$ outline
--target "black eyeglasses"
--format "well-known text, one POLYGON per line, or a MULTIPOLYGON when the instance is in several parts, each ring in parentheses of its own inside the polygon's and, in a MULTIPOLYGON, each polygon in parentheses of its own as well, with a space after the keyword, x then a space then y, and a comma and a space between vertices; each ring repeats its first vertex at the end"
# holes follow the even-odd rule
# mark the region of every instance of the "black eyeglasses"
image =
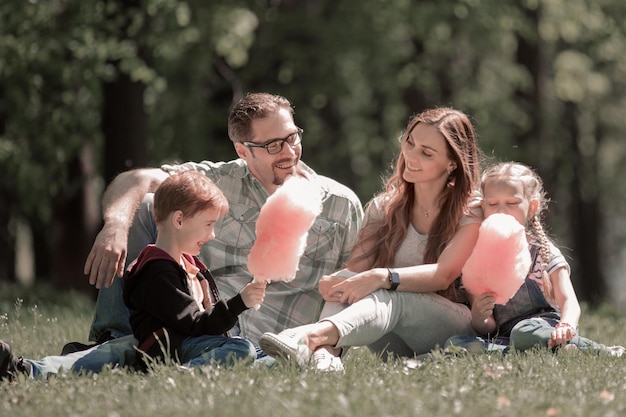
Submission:
POLYGON ((275 139, 268 142, 264 144, 259 144, 251 142, 242 142, 246 147, 265 148, 268 153, 272 155, 277 154, 281 152, 285 143, 289 144, 292 148, 296 146, 301 144, 302 138, 303 129, 298 128, 298 130, 285 138, 281 139, 275 139))

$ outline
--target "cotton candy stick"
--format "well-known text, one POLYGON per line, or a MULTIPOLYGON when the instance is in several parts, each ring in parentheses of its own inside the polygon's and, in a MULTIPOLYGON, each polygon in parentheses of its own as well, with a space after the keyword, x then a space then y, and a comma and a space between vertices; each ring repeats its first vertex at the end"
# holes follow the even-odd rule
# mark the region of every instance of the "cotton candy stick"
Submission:
POLYGON ((495 304, 506 304, 520 288, 529 272, 531 261, 525 229, 515 218, 507 214, 497 213, 486 218, 480 226, 478 239, 472 253, 462 269, 462 280, 465 287, 470 294, 479 295, 486 292, 495 293, 495 304))
POLYGON ((289 177, 282 186, 270 196, 261 208, 256 224, 256 239, 250 251, 248 258, 248 270, 253 275, 255 280, 270 281, 284 281, 288 282, 294 279, 297 271, 300 258, 305 250, 308 233, 315 219, 320 213, 322 209, 322 196, 318 188, 309 181, 300 177, 289 177))

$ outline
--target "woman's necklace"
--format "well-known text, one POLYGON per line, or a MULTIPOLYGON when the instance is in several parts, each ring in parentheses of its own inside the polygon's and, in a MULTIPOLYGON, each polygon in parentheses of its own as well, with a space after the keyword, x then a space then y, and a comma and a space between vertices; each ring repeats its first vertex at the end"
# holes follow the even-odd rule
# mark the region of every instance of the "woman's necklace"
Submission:
POLYGON ((426 210, 421 207, 418 206, 418 209, 422 212, 426 219, 428 219, 431 213, 436 207, 437 206, 432 206, 430 209, 426 210))

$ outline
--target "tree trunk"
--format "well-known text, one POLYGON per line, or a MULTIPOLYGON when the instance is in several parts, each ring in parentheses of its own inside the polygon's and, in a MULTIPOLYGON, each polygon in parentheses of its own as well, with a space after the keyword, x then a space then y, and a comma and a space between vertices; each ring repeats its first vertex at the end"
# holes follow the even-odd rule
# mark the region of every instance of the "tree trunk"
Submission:
MULTIPOLYGON (((120 69, 119 62, 112 62, 116 69, 116 77, 113 81, 103 83, 103 98, 102 125, 105 143, 104 150, 104 170, 105 184, 109 183, 117 174, 133 168, 146 166, 147 160, 147 119, 144 107, 144 98, 145 86, 142 82, 132 80, 130 75, 120 69)), ((129 35, 129 29, 136 15, 143 14, 144 24, 143 31, 146 27, 148 18, 142 8, 142 2, 137 0, 106 0, 113 6, 110 10, 116 10, 109 16, 110 22, 116 22, 113 36, 120 40, 129 40, 138 45, 137 57, 145 60, 146 54, 140 38, 142 31, 137 31, 134 35, 129 35)))
MULTIPOLYGON (((514 92, 515 102, 529 117, 531 124, 527 130, 514 132, 515 137, 519 144, 527 147, 533 143, 541 148, 545 148, 545 144, 540 136, 540 132, 543 132, 541 115, 544 110, 543 67, 542 58, 542 49, 539 36, 529 38, 528 34, 517 33, 517 39, 516 62, 521 66, 526 69, 532 80, 532 89, 518 89, 514 92)), ((529 33, 539 33, 540 19, 540 6, 535 9, 524 8, 525 22, 533 28, 529 33)), ((538 163, 547 161, 541 159, 538 163)), ((534 154, 530 149, 529 155, 534 154)))
POLYGON ((76 289, 85 292, 96 291, 89 285, 87 277, 83 273, 83 266, 95 237, 96 229, 99 225, 98 197, 94 190, 94 181, 95 169, 92 159, 92 147, 87 143, 80 154, 68 162, 68 178, 76 183, 76 187, 69 186, 53 200, 51 257, 44 257, 52 260, 52 282, 59 287, 76 289))
POLYGON ((0 281, 15 281, 15 238, 11 226, 11 210, 10 208, 13 204, 6 194, 0 190, 0 199, 3 203, 0 206, 0 281))
POLYGON ((574 246, 574 258, 572 279, 577 290, 578 299, 594 304, 598 304, 603 301, 607 294, 607 289, 604 269, 600 259, 600 238, 601 222, 597 189, 597 154, 583 155, 578 145, 579 131, 577 124, 578 117, 577 106, 573 103, 565 103, 565 113, 562 119, 567 125, 568 133, 567 138, 570 143, 571 152, 568 156, 571 160, 571 165, 573 169, 573 177, 570 183, 570 214, 572 235, 574 246))
MULTIPOLYGON (((0 200, 3 204, 0 204, 0 281, 13 281, 15 278, 15 251, 15 241, 14 236, 11 231, 12 208, 15 203, 14 189, 9 186, 9 179, 3 178, 0 183, 0 200)), ((6 116, 4 107, 0 105, 0 136, 4 135, 6 130, 6 116)), ((4 97, 4 85, 0 84, 0 97, 4 97)))
POLYGON ((143 98, 145 87, 141 82, 131 80, 129 75, 121 72, 116 80, 103 85, 103 112, 102 123, 105 143, 104 152, 104 172, 106 185, 119 173, 137 167, 144 167, 147 162, 147 119, 144 108, 143 98))

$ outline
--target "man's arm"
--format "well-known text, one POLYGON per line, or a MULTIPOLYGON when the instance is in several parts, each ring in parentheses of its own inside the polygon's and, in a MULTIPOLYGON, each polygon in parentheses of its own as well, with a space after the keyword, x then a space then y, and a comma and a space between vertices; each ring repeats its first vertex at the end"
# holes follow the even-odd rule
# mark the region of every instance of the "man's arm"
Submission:
POLYGON ((101 231, 97 235, 84 267, 84 273, 89 276, 89 283, 99 289, 103 286, 110 287, 117 272, 118 277, 123 275, 126 258, 128 239, 128 233, 133 217, 145 194, 156 190, 161 183, 168 177, 167 173, 158 168, 132 170, 119 174, 107 188, 103 197, 102 206, 104 225, 101 231))

